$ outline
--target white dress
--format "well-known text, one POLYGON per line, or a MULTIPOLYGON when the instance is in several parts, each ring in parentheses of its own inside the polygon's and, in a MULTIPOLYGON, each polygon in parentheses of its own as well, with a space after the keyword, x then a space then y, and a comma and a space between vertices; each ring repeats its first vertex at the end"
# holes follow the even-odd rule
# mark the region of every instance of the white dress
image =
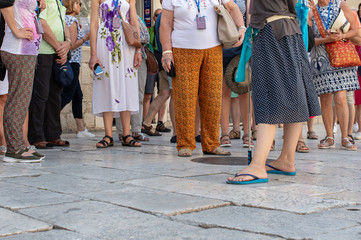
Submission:
POLYGON ((129 10, 129 3, 125 0, 119 0, 117 12, 114 6, 117 0, 105 0, 100 6, 100 23, 97 36, 97 55, 103 66, 103 74, 98 76, 93 76, 93 114, 102 117, 102 112, 114 112, 114 117, 119 118, 119 112, 124 111, 131 111, 133 115, 139 111, 138 94, 138 81, 137 70, 133 67, 133 63, 135 51, 135 47, 128 46, 121 25, 119 29, 113 28, 113 20, 114 16, 119 16, 119 10, 122 15, 124 20, 128 22, 129 10))

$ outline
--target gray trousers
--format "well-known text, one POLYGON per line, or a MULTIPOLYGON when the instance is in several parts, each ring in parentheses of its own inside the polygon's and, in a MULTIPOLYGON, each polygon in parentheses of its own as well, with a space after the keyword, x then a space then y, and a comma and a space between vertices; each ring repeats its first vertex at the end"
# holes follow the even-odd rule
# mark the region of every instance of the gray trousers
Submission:
MULTIPOLYGON (((131 131, 134 133, 138 132, 137 133, 141 132, 141 128, 143 116, 143 103, 145 87, 146 83, 147 73, 146 59, 142 59, 142 63, 140 67, 138 69, 138 80, 139 98, 138 96, 139 104, 139 111, 137 114, 133 114, 131 117, 131 131)), ((123 132, 122 126, 120 118, 116 118, 116 130, 117 134, 122 134, 123 132)))

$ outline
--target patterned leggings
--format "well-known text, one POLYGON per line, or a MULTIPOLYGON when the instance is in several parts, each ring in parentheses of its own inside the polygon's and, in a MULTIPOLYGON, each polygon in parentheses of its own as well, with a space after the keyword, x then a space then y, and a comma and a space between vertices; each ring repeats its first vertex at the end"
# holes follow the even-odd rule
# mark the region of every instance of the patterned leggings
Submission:
POLYGON ((222 87, 222 76, 223 72, 222 65, 222 47, 218 46, 208 49, 189 49, 173 48, 174 59, 176 72, 176 77, 172 79, 174 101, 175 103, 175 117, 177 129, 177 150, 186 148, 192 150, 196 149, 195 138, 195 116, 197 99, 199 98, 201 121, 202 151, 211 151, 220 145, 219 140, 219 127, 221 107, 222 87))
POLYGON ((14 153, 24 148, 25 148, 23 136, 23 125, 28 109, 31 98, 36 61, 37 56, 12 54, 7 52, 1 51, 1 58, 8 71, 9 88, 7 101, 5 105, 3 119, 4 117, 4 130, 8 153, 14 153))

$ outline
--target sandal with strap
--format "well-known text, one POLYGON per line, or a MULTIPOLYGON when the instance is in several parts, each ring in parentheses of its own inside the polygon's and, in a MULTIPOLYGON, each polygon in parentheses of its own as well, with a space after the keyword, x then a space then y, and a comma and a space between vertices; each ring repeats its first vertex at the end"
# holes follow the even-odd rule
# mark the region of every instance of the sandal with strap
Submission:
POLYGON ((349 133, 348 138, 352 144, 355 144, 355 141, 352 135, 350 135, 349 133))
POLYGON ((249 134, 244 134, 242 138, 243 142, 243 148, 248 148, 250 144, 251 149, 252 148, 254 147, 253 141, 252 143, 252 138, 249 137, 249 134), (248 139, 245 139, 246 138, 248 139))
POLYGON ((229 135, 223 135, 222 137, 221 135, 220 142, 220 146, 223 147, 230 147, 232 146, 229 135))
POLYGON ((355 144, 351 143, 349 138, 348 137, 346 138, 342 139, 347 141, 347 143, 344 147, 343 142, 341 142, 341 149, 347 150, 350 151, 355 151, 357 150, 357 146, 355 144))
POLYGON ((154 131, 152 131, 153 129, 152 125, 148 126, 143 123, 142 125, 141 132, 146 134, 150 136, 161 136, 163 135, 154 129, 154 131))
POLYGON ((58 140, 50 141, 48 142, 54 146, 63 147, 69 147, 70 145, 71 144, 67 141, 64 141, 60 139, 56 139, 58 140))
POLYGON ((321 149, 326 149, 335 148, 335 145, 333 137, 326 136, 325 138, 320 141, 320 144, 318 144, 318 148, 321 149), (328 143, 327 141, 328 139, 332 140, 332 144, 328 143))
POLYGON ((300 139, 299 138, 297 144, 296 148, 296 152, 301 153, 307 153, 309 152, 309 148, 306 145, 304 140, 300 139))
POLYGON ((317 136, 315 131, 308 131, 307 134, 307 139, 318 139, 318 134, 317 136))
POLYGON ((191 157, 192 155, 192 151, 190 149, 184 148, 185 149, 180 149, 178 152, 178 156, 181 157, 191 157))
POLYGON ((134 134, 133 132, 133 138, 138 141, 149 141, 149 138, 145 136, 141 133, 136 133, 134 134))
POLYGON ((135 147, 140 147, 142 146, 140 142, 135 140, 134 139, 131 135, 127 135, 122 137, 123 141, 122 142, 122 146, 135 147), (128 139, 131 138, 128 142, 127 139, 128 139))
POLYGON ((229 133, 229 138, 232 139, 240 139, 240 131, 236 130, 231 130, 229 133))
POLYGON ((231 155, 231 153, 227 151, 220 147, 215 148, 213 151, 207 152, 209 151, 204 151, 203 154, 208 155, 218 155, 227 156, 231 155))
POLYGON ((39 142, 37 142, 33 144, 37 149, 53 149, 53 144, 43 141, 39 142))
POLYGON ((104 138, 97 143, 102 144, 100 145, 96 145, 97 148, 105 148, 109 147, 114 146, 113 139, 113 138, 107 135, 103 137, 104 138), (108 138, 110 140, 109 142, 104 139, 108 138))

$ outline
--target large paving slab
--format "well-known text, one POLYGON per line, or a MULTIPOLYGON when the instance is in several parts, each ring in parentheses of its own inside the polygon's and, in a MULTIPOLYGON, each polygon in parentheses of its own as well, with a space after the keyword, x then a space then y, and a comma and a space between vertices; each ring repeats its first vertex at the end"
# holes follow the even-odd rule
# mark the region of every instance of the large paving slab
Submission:
POLYGON ((335 231, 334 231, 313 237, 314 240, 326 240, 349 239, 361 239, 361 226, 355 226, 357 227, 352 227, 335 231))
MULTIPOLYGON (((331 208, 346 206, 356 204, 352 202, 340 201, 332 199, 326 199, 318 197, 314 197, 306 195, 301 191, 297 194, 289 194, 288 192, 278 191, 278 187, 272 187, 274 189, 249 187, 236 185, 218 184, 208 184, 203 181, 196 181, 187 179, 164 177, 158 177, 145 180, 134 180, 126 182, 129 184, 161 190, 186 194, 230 201, 238 205, 263 208, 268 209, 273 209, 305 214, 313 213, 331 208)), ((327 193, 327 189, 323 188, 323 193, 327 193)), ((267 184, 260 184, 257 186, 267 186, 267 184)), ((328 190, 333 194, 334 190, 328 190)), ((278 186, 281 189, 285 186, 278 186)))
POLYGON ((1 238, 1 240, 100 240, 100 238, 96 238, 91 236, 82 235, 74 232, 63 230, 53 229, 53 230, 42 232, 28 233, 16 235, 9 236, 7 237, 1 238))
POLYGON ((117 189, 119 188, 118 184, 114 183, 110 183, 97 180, 81 178, 79 177, 70 176, 59 174, 46 174, 35 177, 30 178, 26 177, 10 178, 5 180, 5 181, 23 185, 30 186, 62 193, 75 194, 88 192, 99 191, 105 189, 117 189))
POLYGON ((353 227, 360 225, 355 221, 345 220, 341 221, 336 218, 331 218, 326 219, 313 214, 309 215, 299 215, 292 213, 269 210, 265 210, 256 208, 249 208, 243 207, 231 206, 218 209, 212 209, 195 213, 184 214, 179 216, 175 216, 174 218, 180 220, 198 224, 210 227, 221 227, 240 230, 257 233, 261 233, 291 239, 310 239, 317 235, 321 235, 326 233, 353 227))
MULTIPOLYGON (((110 204, 92 201, 87 201, 78 203, 69 203, 56 206, 50 206, 20 210, 23 214, 46 221, 53 224, 84 235, 92 236, 103 239, 158 239, 164 240, 175 239, 193 239, 192 236, 197 236, 198 232, 203 229, 199 227, 185 224, 177 221, 172 221, 172 219, 164 218, 117 206, 110 204)), ((205 239, 204 235, 199 238, 194 239, 205 239)))
POLYGON ((29 164, 25 164, 17 163, 19 164, 9 163, 5 163, 1 162, 0 173, 0 179, 5 178, 15 177, 24 176, 37 176, 41 174, 46 174, 44 173, 46 172, 35 169, 34 170, 34 166, 36 168, 41 166, 41 164, 36 164, 29 166, 29 164))
POLYGON ((13 212, 9 210, 2 208, 0 208, 0 237, 29 232, 42 231, 48 230, 52 229, 52 225, 51 225, 47 223, 36 220, 18 213, 13 212))
POLYGON ((185 213, 230 205, 230 202, 207 198, 192 196, 176 193, 137 187, 125 187, 120 190, 114 191, 103 191, 94 193, 84 194, 86 198, 112 203, 155 214, 160 213, 169 216, 185 213))
POLYGON ((38 189, 33 187, 28 187, 20 185, 4 182, 0 182, 0 206, 14 210, 23 208, 34 207, 38 206, 55 204, 69 202, 79 201, 80 199, 79 197, 62 194, 57 193, 45 190, 38 189))

